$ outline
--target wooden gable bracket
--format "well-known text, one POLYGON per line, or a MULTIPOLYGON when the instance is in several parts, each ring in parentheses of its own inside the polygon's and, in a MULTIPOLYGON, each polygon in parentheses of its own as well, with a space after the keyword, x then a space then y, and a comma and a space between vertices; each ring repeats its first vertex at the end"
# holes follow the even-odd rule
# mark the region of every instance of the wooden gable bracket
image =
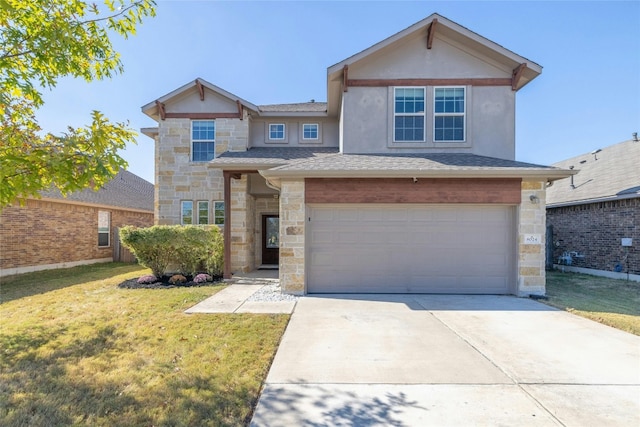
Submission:
POLYGON ((237 107, 238 111, 238 116, 240 120, 243 120, 243 108, 242 103, 238 100, 236 100, 237 107))
POLYGON ((524 71, 526 67, 526 63, 522 63, 519 65, 513 70, 512 75, 512 90, 515 91, 524 71))
POLYGON ((348 77, 348 65, 344 65, 343 70, 343 92, 347 92, 348 90, 348 82, 349 84, 348 77))
POLYGON ((158 109, 159 114, 161 119, 162 120, 164 121, 166 117, 165 107, 164 103, 159 102, 161 101, 156 101, 156 105, 158 109))
POLYGON ((201 101, 204 101, 204 87, 200 81, 198 80, 200 79, 196 79, 196 81, 195 81, 201 101))
POLYGON ((433 39, 435 34, 436 26, 438 22, 437 18, 434 18, 428 29, 427 34, 427 49, 431 49, 432 47, 433 39))

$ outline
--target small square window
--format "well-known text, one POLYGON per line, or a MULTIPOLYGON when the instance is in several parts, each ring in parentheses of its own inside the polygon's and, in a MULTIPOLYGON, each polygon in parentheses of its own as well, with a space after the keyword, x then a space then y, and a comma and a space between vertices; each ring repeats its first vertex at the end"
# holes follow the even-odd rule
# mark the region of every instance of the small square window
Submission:
POLYGON ((303 124, 303 139, 308 140, 317 140, 318 138, 318 124, 303 124))
POLYGON ((272 140, 284 140, 285 138, 285 124, 269 124, 269 139, 272 140))

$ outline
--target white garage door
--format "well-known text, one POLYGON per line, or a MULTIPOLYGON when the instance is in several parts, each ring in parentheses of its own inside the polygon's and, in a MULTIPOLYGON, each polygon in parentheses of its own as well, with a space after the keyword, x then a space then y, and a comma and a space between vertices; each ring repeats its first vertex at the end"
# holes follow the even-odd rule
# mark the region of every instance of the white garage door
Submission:
POLYGON ((314 293, 471 293, 501 294, 510 293, 514 264, 514 208, 506 206, 446 205, 398 205, 343 204, 339 205, 309 205, 307 272, 307 292, 314 293))

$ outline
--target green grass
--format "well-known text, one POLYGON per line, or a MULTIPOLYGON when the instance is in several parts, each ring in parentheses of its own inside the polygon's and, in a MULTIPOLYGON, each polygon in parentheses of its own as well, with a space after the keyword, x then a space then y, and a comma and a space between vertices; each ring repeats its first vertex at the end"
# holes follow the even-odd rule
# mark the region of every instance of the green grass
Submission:
POLYGON ((134 265, 113 263, 26 274, 2 279, 0 292, 0 426, 62 426, 199 426, 242 425, 248 422, 280 339, 288 321, 289 315, 225 314, 184 314, 184 310, 220 290, 223 286, 164 289, 120 289, 116 286, 124 280, 146 274, 149 270, 134 265))
POLYGON ((640 336, 640 283, 631 281, 611 279, 603 277, 572 273, 564 273, 555 271, 547 273, 546 289, 548 298, 547 304, 625 331, 635 334, 640 336))

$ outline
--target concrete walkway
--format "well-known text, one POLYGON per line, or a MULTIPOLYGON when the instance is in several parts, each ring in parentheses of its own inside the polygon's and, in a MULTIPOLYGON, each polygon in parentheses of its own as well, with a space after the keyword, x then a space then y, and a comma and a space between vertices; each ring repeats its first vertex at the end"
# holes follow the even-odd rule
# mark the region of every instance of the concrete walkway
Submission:
POLYGON ((269 373, 252 421, 253 426, 457 426, 482 425, 539 426, 640 426, 640 337, 593 322, 530 300, 504 296, 386 295, 336 295, 300 298, 286 330, 269 373))
POLYGON ((232 278, 228 287, 188 309, 184 312, 189 314, 198 313, 234 313, 291 314, 295 307, 297 301, 252 301, 251 298, 255 293, 267 286, 277 285, 279 283, 277 270, 259 270, 249 273, 236 275, 232 278))

